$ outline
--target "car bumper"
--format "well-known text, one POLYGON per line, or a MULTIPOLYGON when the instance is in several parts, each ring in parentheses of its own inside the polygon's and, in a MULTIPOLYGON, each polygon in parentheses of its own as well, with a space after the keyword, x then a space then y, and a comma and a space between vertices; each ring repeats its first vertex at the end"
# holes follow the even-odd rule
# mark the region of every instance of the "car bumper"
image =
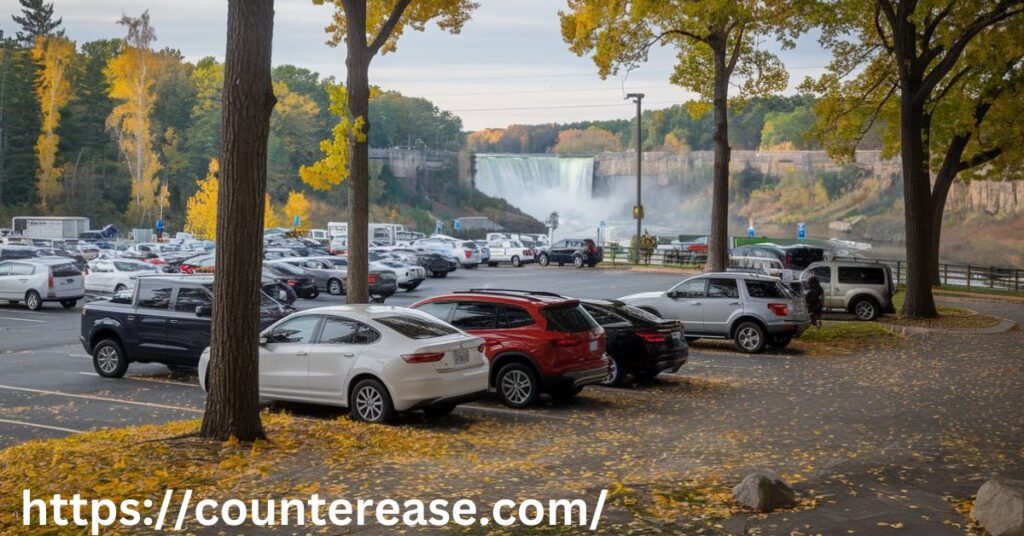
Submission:
POLYGON ((398 285, 399 287, 404 289, 407 288, 411 288, 417 286, 425 280, 425 278, 413 278, 415 279, 410 279, 403 282, 398 285))
POLYGON ((768 333, 772 335, 778 335, 798 337, 809 327, 810 323, 809 321, 790 321, 790 322, 771 324, 767 326, 768 333))
POLYGON ((478 398, 487 393, 489 376, 489 367, 484 365, 467 369, 449 372, 439 373, 432 371, 421 376, 415 376, 401 379, 390 385, 393 402, 396 410, 405 411, 438 405, 467 402, 478 398))
POLYGON ((552 376, 544 379, 545 389, 550 390, 562 387, 580 387, 588 385, 598 384, 606 378, 609 372, 609 365, 607 363, 599 367, 583 370, 566 372, 558 376, 552 376))
POLYGON ((379 296, 388 297, 394 294, 397 290, 398 286, 396 282, 392 281, 391 282, 382 284, 380 283, 374 284, 369 286, 369 294, 373 296, 379 296))
POLYGON ((79 335, 80 342, 88 355, 92 355, 92 348, 89 339, 83 335, 79 335))

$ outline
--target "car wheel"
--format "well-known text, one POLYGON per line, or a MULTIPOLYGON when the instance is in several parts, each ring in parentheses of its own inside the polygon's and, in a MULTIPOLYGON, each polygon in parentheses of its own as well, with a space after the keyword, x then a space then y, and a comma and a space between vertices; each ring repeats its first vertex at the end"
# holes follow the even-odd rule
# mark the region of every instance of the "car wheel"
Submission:
POLYGON ((446 278, 448 274, 448 272, 438 272, 437 275, 437 277, 442 278, 446 278))
POLYGON ((119 293, 123 291, 127 288, 126 286, 122 284, 118 284, 114 289, 114 293, 119 293))
POLYGON ((61 306, 66 309, 70 309, 74 307, 77 303, 77 299, 66 299, 60 301, 61 306))
POLYGON ((391 398, 385 387, 377 379, 364 379, 359 382, 352 391, 350 398, 350 405, 351 415, 355 420, 372 423, 386 423, 394 418, 395 412, 391 398))
POLYGON ((519 256, 513 256, 511 259, 511 265, 514 267, 520 267, 522 264, 519 256))
POLYGON ((547 254, 541 253, 538 257, 538 262, 540 265, 545 267, 549 265, 549 259, 547 254))
POLYGON ((327 290, 330 295, 341 295, 343 292, 343 285, 341 281, 337 279, 330 279, 328 283, 327 290))
POLYGON ((93 350, 93 362, 94 368, 99 375, 106 378, 119 378, 123 377, 128 367, 128 361, 119 343, 112 339, 105 339, 98 343, 93 350))
POLYGON ((610 365, 608 375, 601 381, 601 385, 606 386, 612 386, 617 385, 621 382, 622 376, 622 369, 618 358, 612 357, 610 361, 610 365))
POLYGON ((780 336, 778 337, 774 337, 772 341, 772 346, 781 349, 786 347, 792 342, 793 338, 792 336, 780 336))
POLYGON ((503 405, 518 409, 527 407, 534 403, 539 395, 539 384, 532 370, 526 365, 519 363, 514 363, 504 366, 499 372, 496 379, 497 390, 503 405))
POLYGON ((432 418, 437 418, 445 416, 451 413, 456 407, 454 404, 442 404, 444 405, 427 406, 423 411, 426 416, 432 418))
POLYGON ((319 291, 318 289, 314 289, 311 293, 308 294, 308 298, 306 299, 316 299, 319 295, 319 291))
POLYGON ((39 293, 33 290, 31 290, 26 293, 25 300, 26 305, 28 309, 33 311, 37 311, 42 308, 43 303, 39 293))
POLYGON ((765 333, 761 326, 753 322, 744 322, 735 330, 734 341, 737 347, 742 351, 746 353, 758 353, 764 348, 766 341, 765 333))
POLYGON ((853 303, 851 308, 853 313, 859 320, 866 321, 875 320, 879 315, 879 308, 876 302, 870 298, 859 298, 853 303))
POLYGON ((575 256, 573 259, 573 265, 577 268, 582 268, 584 265, 584 261, 582 257, 580 256, 575 256))
POLYGON ((596 267, 597 263, 596 261, 589 261, 587 264, 588 267, 592 268, 596 267))

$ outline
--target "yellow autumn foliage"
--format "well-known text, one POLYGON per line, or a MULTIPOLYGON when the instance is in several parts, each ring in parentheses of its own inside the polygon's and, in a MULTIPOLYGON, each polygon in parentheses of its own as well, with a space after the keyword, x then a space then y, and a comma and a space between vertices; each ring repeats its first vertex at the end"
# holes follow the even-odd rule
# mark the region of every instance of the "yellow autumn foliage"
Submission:
POLYGON ((274 210, 269 193, 265 197, 264 222, 264 229, 283 226, 280 215, 274 210))
POLYGON ((351 140, 365 141, 363 130, 364 118, 360 117, 352 121, 349 116, 347 91, 343 85, 338 84, 328 86, 327 90, 330 98, 330 111, 339 118, 339 122, 332 130, 332 138, 321 141, 320 148, 324 157, 310 166, 300 166, 299 173, 302 181, 314 189, 322 191, 329 190, 347 178, 349 174, 350 144, 351 140))
POLYGON ((299 217, 300 221, 299 226, 294 228, 297 230, 306 230, 309 226, 311 204, 305 195, 301 192, 293 192, 289 193, 288 199, 283 210, 287 225, 293 227, 295 217, 299 217))
POLYGON ((198 182, 198 191, 188 199, 186 207, 186 216, 185 231, 206 240, 216 240, 217 207, 219 188, 218 174, 219 168, 219 163, 217 159, 211 159, 206 177, 198 182))
POLYGON ((52 199, 61 193, 60 177, 62 170, 56 165, 59 137, 56 132, 60 122, 62 109, 67 105, 72 93, 69 69, 75 57, 75 43, 59 36, 37 36, 31 54, 33 61, 39 68, 35 86, 35 91, 40 110, 41 125, 36 150, 39 166, 37 172, 37 189, 41 208, 46 209, 52 199))

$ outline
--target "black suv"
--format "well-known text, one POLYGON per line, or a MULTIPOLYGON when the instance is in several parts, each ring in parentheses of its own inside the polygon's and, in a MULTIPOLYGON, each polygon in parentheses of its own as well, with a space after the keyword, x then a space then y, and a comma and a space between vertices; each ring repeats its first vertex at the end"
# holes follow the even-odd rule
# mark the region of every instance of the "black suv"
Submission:
MULTIPOLYGON (((95 371, 103 377, 118 378, 123 376, 130 362, 150 363, 155 362, 167 365, 172 369, 197 366, 200 355, 210 342, 211 326, 213 275, 156 275, 139 277, 134 292, 120 294, 108 300, 95 301, 85 305, 82 311, 80 340, 86 351, 93 356, 95 371)), ((260 316, 261 329, 266 327, 294 311, 262 293, 260 316)))
POLYGON ((662 372, 676 372, 688 361, 688 347, 680 321, 662 319, 645 311, 616 300, 580 300, 583 307, 606 332, 606 352, 612 359, 611 367, 603 385, 617 385, 630 376, 637 380, 650 380, 662 372))
POLYGON ((603 249, 590 239, 564 239, 557 242, 546 251, 541 251, 536 258, 540 266, 547 266, 551 263, 557 263, 560 267, 569 262, 579 269, 585 266, 593 267, 603 260, 603 249))

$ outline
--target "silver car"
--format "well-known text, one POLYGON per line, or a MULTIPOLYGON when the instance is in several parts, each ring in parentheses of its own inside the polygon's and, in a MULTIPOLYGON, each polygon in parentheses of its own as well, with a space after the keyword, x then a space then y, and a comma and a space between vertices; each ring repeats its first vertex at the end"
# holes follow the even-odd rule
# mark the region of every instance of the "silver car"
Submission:
POLYGON ((0 298, 12 303, 23 301, 30 310, 40 310, 45 302, 58 302, 66 309, 73 308, 85 294, 83 274, 74 264, 74 259, 62 257, 39 257, 34 259, 14 260, 0 262, 0 298))
POLYGON ((810 321, 804 300, 774 277, 748 273, 725 272, 703 274, 683 281, 667 291, 636 294, 620 298, 622 302, 650 312, 667 319, 681 320, 687 339, 691 341, 701 338, 713 338, 732 339, 742 352, 759 353, 767 344, 779 348, 785 347, 808 327, 810 321))
POLYGON ((299 267, 308 273, 314 278, 317 289, 327 292, 332 295, 340 295, 345 293, 344 283, 347 276, 347 264, 339 261, 335 258, 303 257, 292 257, 274 261, 272 263, 284 263, 299 267))
POLYGON ((832 310, 844 310, 854 314, 858 319, 868 321, 876 319, 884 312, 895 312, 892 300, 895 289, 891 272, 888 266, 874 263, 851 261, 814 262, 801 274, 801 281, 805 282, 812 276, 817 277, 824 293, 824 308, 832 310))

